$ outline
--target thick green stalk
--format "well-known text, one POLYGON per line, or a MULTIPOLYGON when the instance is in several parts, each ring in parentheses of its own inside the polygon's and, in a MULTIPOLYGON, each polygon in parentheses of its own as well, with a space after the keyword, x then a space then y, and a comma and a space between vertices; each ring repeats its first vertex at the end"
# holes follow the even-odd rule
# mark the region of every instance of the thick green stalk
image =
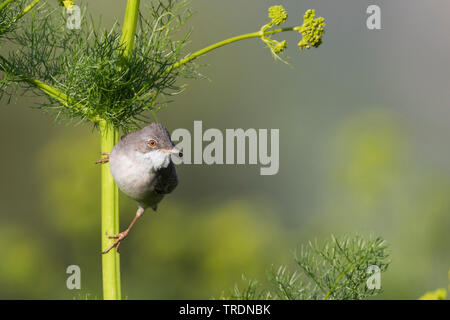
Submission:
POLYGON ((127 58, 131 54, 134 48, 135 37, 137 25, 139 14, 139 10, 140 0, 127 0, 127 4, 122 31, 121 43, 124 47, 123 57, 127 58))
MULTIPOLYGON (((102 251, 109 247, 113 241, 107 238, 105 234, 115 234, 119 233, 118 191, 117 187, 110 172, 108 163, 101 166, 101 211, 102 251)), ((106 254, 102 254, 102 269, 103 291, 103 296, 105 300, 121 300, 120 267, 120 257, 114 248, 106 254)), ((117 129, 112 125, 101 119, 99 123, 101 147, 102 152, 109 153, 118 140, 119 134, 117 129)))
MULTIPOLYGON (((101 182, 102 202, 102 250, 105 250, 114 241, 107 238, 105 233, 111 234, 115 234, 119 233, 119 216, 118 189, 109 170, 109 165, 103 165, 102 170, 101 182)), ((102 261, 103 291, 103 296, 105 300, 121 300, 120 266, 120 257, 114 248, 107 253, 103 254, 102 261)), ((134 41, 139 13, 139 8, 140 0, 127 0, 127 5, 124 20, 121 41, 124 50, 123 55, 125 59, 130 56, 134 47, 134 41)), ((109 153, 118 140, 119 134, 118 130, 112 124, 100 119, 101 151, 109 153)))

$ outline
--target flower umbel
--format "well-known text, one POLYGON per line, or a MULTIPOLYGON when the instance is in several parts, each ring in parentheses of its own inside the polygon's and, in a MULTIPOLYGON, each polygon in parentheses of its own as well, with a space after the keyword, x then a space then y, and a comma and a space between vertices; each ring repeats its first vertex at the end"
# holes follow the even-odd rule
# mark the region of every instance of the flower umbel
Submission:
POLYGON ((287 19, 288 17, 287 12, 284 8, 283 6, 279 5, 275 6, 273 6, 268 9, 269 14, 268 15, 269 18, 272 19, 272 23, 276 25, 280 25, 284 23, 287 19))
POLYGON ((75 2, 72 0, 58 0, 58 2, 60 6, 64 6, 67 10, 68 9, 74 5, 75 5, 75 2))
POLYGON ((276 54, 281 53, 285 48, 286 50, 287 44, 286 40, 284 40, 281 42, 276 41, 275 46, 274 45, 273 50, 275 53, 276 54))
POLYGON ((434 291, 428 292, 419 298, 419 300, 445 300, 447 295, 447 293, 445 289, 443 288, 441 288, 434 291))
POLYGON ((268 16, 271 20, 270 22, 262 26, 260 30, 260 39, 267 45, 275 59, 285 62, 278 54, 282 53, 287 47, 286 39, 280 42, 273 39, 269 36, 272 34, 288 30, 294 30, 302 34, 302 39, 298 44, 300 50, 312 48, 311 46, 316 48, 320 46, 324 32, 325 25, 323 17, 315 18, 315 10, 310 9, 305 12, 304 17, 304 21, 302 25, 289 28, 270 30, 273 26, 282 24, 287 20, 288 16, 287 12, 282 5, 273 6, 268 9, 268 16))
POLYGON ((261 40, 267 45, 275 59, 280 59, 278 60, 284 61, 277 54, 282 53, 287 46, 287 42, 284 40, 280 42, 272 39, 266 35, 266 31, 271 28, 275 25, 280 25, 284 23, 288 17, 287 12, 282 5, 276 5, 278 6, 273 6, 268 9, 268 16, 271 20, 270 22, 262 26, 260 30, 261 34, 261 40))
POLYGON ((322 42, 322 37, 325 31, 325 27, 324 18, 322 17, 315 18, 315 10, 310 9, 305 12, 303 25, 295 29, 302 35, 302 40, 298 44, 300 50, 306 49, 310 49, 312 47, 318 48, 322 42))

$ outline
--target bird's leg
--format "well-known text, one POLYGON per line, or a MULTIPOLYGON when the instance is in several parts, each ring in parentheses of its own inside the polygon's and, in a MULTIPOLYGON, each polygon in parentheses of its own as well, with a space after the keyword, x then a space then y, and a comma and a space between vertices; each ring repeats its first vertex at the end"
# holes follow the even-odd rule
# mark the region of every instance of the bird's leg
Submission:
POLYGON ((106 155, 106 157, 102 158, 97 161, 96 160, 96 164, 100 164, 102 163, 109 162, 109 157, 110 153, 105 152, 101 152, 102 155, 106 155))
POLYGON ((139 206, 138 211, 137 209, 136 215, 126 230, 118 234, 114 235, 108 235, 106 232, 106 236, 110 239, 117 239, 114 243, 110 245, 107 249, 102 252, 104 254, 108 252, 113 248, 115 247, 117 252, 118 252, 119 247, 120 243, 124 240, 135 223, 138 219, 144 212, 144 208, 143 208, 139 206))

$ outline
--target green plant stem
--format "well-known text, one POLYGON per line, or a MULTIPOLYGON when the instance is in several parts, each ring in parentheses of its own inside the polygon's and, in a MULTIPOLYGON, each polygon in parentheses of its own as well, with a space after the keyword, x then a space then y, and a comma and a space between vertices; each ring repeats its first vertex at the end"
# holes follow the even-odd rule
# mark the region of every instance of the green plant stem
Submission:
MULTIPOLYGON (((107 238, 105 233, 111 234, 115 234, 119 233, 119 214, 118 189, 109 169, 109 165, 102 165, 101 185, 102 201, 102 210, 101 214, 102 226, 102 250, 105 250, 114 241, 107 238)), ((120 257, 114 248, 104 255, 103 253, 102 262, 103 296, 105 300, 121 300, 120 257)), ((123 55, 125 59, 132 53, 139 14, 139 8, 140 0, 127 0, 127 4, 122 31, 121 43, 123 46, 123 55)), ((101 150, 103 152, 109 153, 118 140, 119 132, 112 124, 100 119, 100 128, 101 150)))
POLYGON ((175 69, 195 59, 200 56, 220 47, 239 41, 246 39, 253 38, 259 38, 263 36, 283 32, 297 30, 295 29, 299 27, 290 27, 288 28, 284 28, 267 31, 259 30, 261 31, 241 35, 229 38, 219 42, 213 44, 197 51, 185 58, 168 67, 164 74, 166 74, 175 69))
MULTIPOLYGON (((213 44, 197 51, 191 54, 187 57, 180 60, 167 68, 162 75, 162 77, 166 75, 172 71, 193 60, 209 52, 226 45, 239 41, 252 38, 260 38, 269 35, 284 32, 298 30, 299 26, 293 27, 283 28, 272 30, 266 31, 262 29, 256 32, 248 33, 233 37, 224 40, 213 44)), ((142 94, 145 89, 144 87, 137 95, 140 96, 138 99, 145 99, 148 95, 154 93, 148 93, 142 94)))
MULTIPOLYGON (((13 76, 17 78, 16 82, 17 81, 25 82, 30 84, 37 88, 52 98, 58 101, 67 108, 75 111, 80 112, 90 121, 95 124, 99 122, 101 119, 97 114, 85 106, 79 103, 73 103, 72 98, 68 96, 64 93, 57 89, 39 80, 27 77, 20 75, 14 74, 13 76)), ((4 57, 0 55, 0 71, 2 71, 6 74, 11 73, 9 63, 4 57)))
POLYGON ((38 4, 41 0, 34 0, 31 4, 24 8, 24 10, 14 18, 15 21, 19 20, 21 18, 31 10, 34 6, 38 4))
POLYGON ((27 78, 23 80, 33 85, 51 97, 59 101, 66 107, 75 111, 81 112, 87 119, 94 123, 98 123, 101 118, 84 105, 77 103, 73 106, 70 104, 71 98, 62 92, 47 84, 35 79, 27 78))
POLYGON ((8 0, 4 1, 4 2, 0 4, 0 11, 5 7, 14 1, 17 1, 15 0, 8 0))
POLYGON ((124 50, 123 55, 126 59, 132 52, 134 48, 135 37, 137 25, 139 14, 139 10, 140 0, 127 0, 127 4, 122 31, 121 40, 121 45, 123 45, 124 50))
MULTIPOLYGON (((113 241, 106 237, 106 233, 111 234, 118 234, 119 232, 118 189, 110 172, 108 163, 101 166, 101 227, 102 251, 106 249, 113 241)), ((106 254, 102 254, 102 268, 103 296, 105 300, 121 300, 120 265, 120 257, 114 248, 106 254)), ((101 151, 109 153, 118 140, 119 134, 118 130, 111 124, 102 119, 99 124, 100 133, 101 151)))
POLYGON ((328 300, 328 298, 336 289, 338 285, 342 279, 345 275, 346 274, 353 268, 354 264, 355 263, 352 263, 341 273, 336 281, 333 286, 327 293, 324 297, 323 300, 328 300))

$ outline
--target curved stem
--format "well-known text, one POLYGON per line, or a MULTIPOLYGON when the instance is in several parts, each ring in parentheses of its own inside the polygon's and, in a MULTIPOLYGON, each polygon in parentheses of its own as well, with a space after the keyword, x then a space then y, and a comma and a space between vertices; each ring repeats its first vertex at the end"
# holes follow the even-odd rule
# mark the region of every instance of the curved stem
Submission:
MULTIPOLYGON (((299 26, 293 27, 283 28, 272 30, 266 31, 262 29, 256 32, 248 33, 233 37, 224 40, 213 44, 197 51, 191 54, 185 58, 180 60, 167 68, 162 75, 162 77, 166 75, 173 70, 180 67, 185 64, 211 51, 226 45, 239 41, 252 38, 260 38, 264 36, 284 32, 298 30, 299 26)), ((152 94, 151 92, 143 93, 147 87, 143 87, 137 94, 139 100, 147 98, 147 96, 152 94)))
POLYGON ((229 38, 219 42, 213 44, 197 51, 185 58, 180 60, 171 66, 167 68, 164 74, 166 74, 175 69, 195 59, 200 56, 220 47, 242 40, 252 38, 259 38, 263 36, 278 33, 295 30, 298 27, 288 27, 290 28, 285 28, 272 30, 268 31, 261 31, 250 33, 245 34, 229 38))

